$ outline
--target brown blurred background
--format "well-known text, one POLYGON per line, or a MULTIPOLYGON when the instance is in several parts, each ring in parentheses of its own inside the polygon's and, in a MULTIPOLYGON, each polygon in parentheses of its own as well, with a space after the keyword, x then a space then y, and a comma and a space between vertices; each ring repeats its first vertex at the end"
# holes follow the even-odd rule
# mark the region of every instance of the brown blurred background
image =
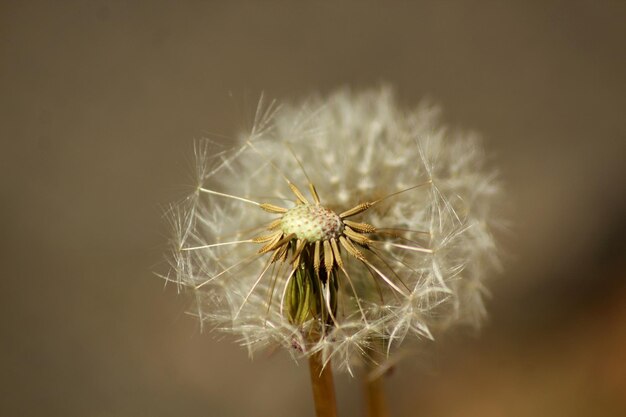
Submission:
MULTIPOLYGON (((199 333, 198 323, 184 313, 190 301, 152 274, 162 270, 168 237, 161 207, 186 193, 193 139, 212 133, 232 135, 249 117, 261 90, 271 97, 291 99, 348 85, 361 89, 387 82, 395 86, 403 103, 414 104, 425 97, 443 105, 447 124, 481 131, 507 185, 512 233, 501 238, 509 254, 505 273, 492 283, 491 318, 479 338, 463 334, 440 342, 435 351, 406 361, 386 382, 395 416, 626 416, 626 217, 626 2, 445 2, 419 3, 319 2, 297 5, 287 2, 3 2, 0 6, 0 183, 2 191, 0 257, 2 261, 0 375, 2 416, 313 416, 307 367, 294 364, 283 354, 259 354, 253 361, 227 337, 199 333)), ((342 417, 362 414, 359 382, 344 376, 336 380, 342 417)))

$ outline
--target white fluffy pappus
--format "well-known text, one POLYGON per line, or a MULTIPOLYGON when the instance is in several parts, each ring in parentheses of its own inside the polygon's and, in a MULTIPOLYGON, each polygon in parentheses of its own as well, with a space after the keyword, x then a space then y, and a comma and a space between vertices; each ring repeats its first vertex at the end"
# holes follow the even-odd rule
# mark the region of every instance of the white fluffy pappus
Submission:
POLYGON ((196 145, 197 188, 193 194, 169 211, 174 231, 170 278, 195 295, 195 315, 211 328, 235 333, 250 350, 280 344, 298 358, 321 352, 325 362, 351 371, 355 363, 391 354, 406 337, 431 338, 433 333, 458 323, 480 324, 485 315, 483 300, 485 278, 499 260, 491 232, 496 219, 492 218, 493 207, 500 201, 500 186, 495 173, 485 167, 480 141, 473 135, 453 133, 440 125, 437 109, 424 104, 408 111, 399 107, 389 87, 359 92, 340 90, 326 97, 313 97, 302 103, 278 106, 259 103, 253 129, 240 137, 238 145, 228 150, 206 140, 196 145))

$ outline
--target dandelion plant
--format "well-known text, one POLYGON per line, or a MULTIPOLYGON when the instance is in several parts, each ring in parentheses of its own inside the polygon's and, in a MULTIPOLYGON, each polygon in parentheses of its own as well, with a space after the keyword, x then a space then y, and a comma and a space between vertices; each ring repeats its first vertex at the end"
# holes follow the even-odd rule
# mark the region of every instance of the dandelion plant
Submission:
MULTIPOLYGON (((203 326, 234 334, 250 351, 280 344, 296 359, 309 359, 317 416, 336 416, 331 368, 353 374, 360 364, 372 368, 393 354, 405 339, 433 339, 433 335, 457 323, 479 324, 484 316, 484 280, 497 258, 493 236, 492 208, 501 191, 495 173, 486 168, 481 144, 476 136, 453 132, 440 125, 438 110, 425 104, 409 110, 401 109, 389 87, 357 93, 346 90, 294 104, 259 103, 252 129, 241 135, 233 148, 223 148, 209 140, 196 143, 196 184, 193 193, 172 208, 170 217, 174 230, 171 279, 196 296, 193 309, 203 326)), ((375 387, 372 408, 381 408, 375 387)))

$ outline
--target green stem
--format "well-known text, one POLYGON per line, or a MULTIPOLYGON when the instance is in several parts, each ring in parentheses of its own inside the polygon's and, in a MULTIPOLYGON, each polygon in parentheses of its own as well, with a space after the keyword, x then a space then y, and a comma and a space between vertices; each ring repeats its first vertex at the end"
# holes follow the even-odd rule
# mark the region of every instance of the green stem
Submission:
POLYGON ((321 353, 318 352, 309 357, 310 374, 316 413, 316 417, 337 417, 336 402, 334 387, 333 376, 330 364, 324 367, 322 360, 321 353))

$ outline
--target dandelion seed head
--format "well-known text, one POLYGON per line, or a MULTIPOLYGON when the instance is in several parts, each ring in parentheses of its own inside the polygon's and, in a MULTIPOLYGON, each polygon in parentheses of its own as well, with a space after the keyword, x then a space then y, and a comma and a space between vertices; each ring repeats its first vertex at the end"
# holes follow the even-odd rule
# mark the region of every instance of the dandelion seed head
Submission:
POLYGON ((310 242, 322 241, 339 238, 344 230, 344 225, 339 216, 335 213, 317 204, 303 204, 294 207, 288 210, 281 219, 281 227, 284 235, 295 234, 296 238, 310 242))
POLYGON ((461 323, 479 325, 487 313, 482 299, 487 292, 484 282, 490 270, 498 266, 498 250, 493 236, 494 210, 502 190, 495 173, 487 168, 478 136, 452 132, 441 125, 437 108, 423 104, 409 111, 399 107, 389 87, 357 93, 343 90, 294 105, 259 102, 253 129, 240 137, 238 145, 227 151, 208 141, 196 145, 197 192, 169 212, 174 231, 172 265, 178 283, 196 294, 193 312, 207 328, 233 333, 250 351, 279 344, 297 358, 321 351, 325 361, 351 372, 357 363, 371 359, 372 352, 389 356, 405 339, 432 339, 442 330, 461 323))

